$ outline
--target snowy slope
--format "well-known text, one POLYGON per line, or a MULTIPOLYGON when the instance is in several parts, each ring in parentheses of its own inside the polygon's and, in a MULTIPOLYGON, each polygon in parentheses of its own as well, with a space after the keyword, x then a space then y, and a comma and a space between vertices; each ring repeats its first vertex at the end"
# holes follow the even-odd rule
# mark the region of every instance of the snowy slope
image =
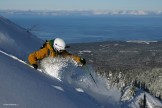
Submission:
POLYGON ((36 71, 28 66, 23 64, 22 63, 7 56, 1 53, 0 54, 0 58, 1 56, 0 63, 1 68, 0 73, 0 108, 2 108, 8 106, 15 106, 18 108, 97 108, 97 106, 95 102, 84 93, 76 91, 74 88, 70 87, 63 83, 57 80, 52 79, 45 75, 36 71))
POLYGON ((41 40, 37 39, 36 37, 29 33, 24 29, 14 24, 8 20, 2 17, 0 17, 0 86, 0 108, 10 107, 23 108, 98 108, 97 103, 94 99, 90 98, 85 92, 80 90, 82 89, 77 89, 55 79, 50 77, 49 76, 45 74, 35 70, 27 65, 24 64, 18 59, 27 60, 27 58, 28 54, 37 49, 41 46, 41 40))
POLYGON ((16 25, 7 19, 1 16, 0 17, 0 49, 6 52, 16 56, 24 60, 28 60, 27 59, 28 54, 34 51, 35 50, 40 48, 42 41, 35 36, 30 33, 25 30, 27 29, 21 28, 22 27, 16 25))
POLYGON ((142 99, 143 101, 144 97, 144 93, 146 96, 146 102, 147 108, 162 108, 162 102, 158 100, 158 99, 146 92, 140 89, 136 88, 135 93, 134 97, 133 95, 132 97, 131 92, 132 94, 131 90, 131 86, 130 86, 126 87, 126 88, 122 97, 121 98, 122 105, 120 106, 123 108, 140 108, 139 104, 142 99))

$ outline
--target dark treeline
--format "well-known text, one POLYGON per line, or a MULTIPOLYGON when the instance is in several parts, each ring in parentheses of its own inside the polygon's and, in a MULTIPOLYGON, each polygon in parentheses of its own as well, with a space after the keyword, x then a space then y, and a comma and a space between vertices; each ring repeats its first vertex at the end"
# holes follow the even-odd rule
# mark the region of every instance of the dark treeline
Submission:
POLYGON ((127 42, 113 41, 109 42, 88 43, 76 44, 71 45, 70 51, 83 57, 87 60, 88 64, 90 64, 95 68, 96 72, 100 73, 101 75, 105 75, 109 77, 110 72, 114 78, 111 79, 113 79, 115 83, 119 81, 118 78, 119 73, 121 73, 125 85, 129 85, 133 81, 135 81, 135 85, 139 88, 141 88, 159 98, 161 98, 162 92, 162 42, 146 42, 142 41, 134 42, 127 42))

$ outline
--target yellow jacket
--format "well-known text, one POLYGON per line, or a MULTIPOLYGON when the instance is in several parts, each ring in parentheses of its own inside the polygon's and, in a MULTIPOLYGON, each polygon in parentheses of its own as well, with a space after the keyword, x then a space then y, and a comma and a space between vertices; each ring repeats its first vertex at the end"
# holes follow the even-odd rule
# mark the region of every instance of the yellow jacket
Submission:
MULTIPOLYGON (((46 42, 44 46, 44 47, 37 51, 30 54, 29 53, 28 60, 31 65, 36 64, 37 64, 37 60, 40 60, 44 58, 49 56, 50 57, 58 57, 58 55, 55 51, 53 47, 53 41, 55 40, 51 40, 47 42, 46 42)), ((69 53, 65 50, 61 53, 62 58, 63 57, 69 57, 76 61, 78 63, 80 63, 80 60, 81 58, 77 56, 73 55, 69 53)))

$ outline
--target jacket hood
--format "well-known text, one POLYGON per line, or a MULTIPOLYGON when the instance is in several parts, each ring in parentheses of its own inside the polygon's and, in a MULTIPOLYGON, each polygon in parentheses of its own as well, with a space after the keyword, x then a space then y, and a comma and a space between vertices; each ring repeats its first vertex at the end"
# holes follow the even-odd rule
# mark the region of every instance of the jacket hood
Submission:
POLYGON ((53 45, 54 41, 55 40, 49 40, 49 42, 50 46, 54 49, 53 45))

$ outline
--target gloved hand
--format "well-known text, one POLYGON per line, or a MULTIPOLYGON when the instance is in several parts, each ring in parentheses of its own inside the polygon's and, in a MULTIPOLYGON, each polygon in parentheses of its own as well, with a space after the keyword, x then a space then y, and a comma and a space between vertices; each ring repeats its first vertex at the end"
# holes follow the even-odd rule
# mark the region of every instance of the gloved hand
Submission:
POLYGON ((86 64, 86 60, 83 58, 81 58, 80 61, 82 64, 83 65, 85 65, 86 64))
POLYGON ((37 71, 38 65, 36 64, 31 65, 35 68, 33 69, 36 69, 37 71))

